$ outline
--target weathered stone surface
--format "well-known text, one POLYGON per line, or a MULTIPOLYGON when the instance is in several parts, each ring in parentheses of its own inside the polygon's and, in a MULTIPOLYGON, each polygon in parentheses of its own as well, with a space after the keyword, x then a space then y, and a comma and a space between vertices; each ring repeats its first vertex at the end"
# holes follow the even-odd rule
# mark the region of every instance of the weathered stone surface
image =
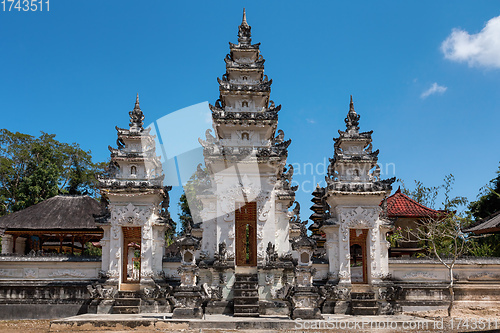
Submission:
POLYGON ((202 318, 203 316, 203 310, 200 308, 178 308, 174 309, 172 318, 175 319, 185 319, 198 318, 202 318))
POLYGON ((209 301, 205 309, 205 313, 208 314, 232 314, 233 312, 233 302, 229 301, 209 301))

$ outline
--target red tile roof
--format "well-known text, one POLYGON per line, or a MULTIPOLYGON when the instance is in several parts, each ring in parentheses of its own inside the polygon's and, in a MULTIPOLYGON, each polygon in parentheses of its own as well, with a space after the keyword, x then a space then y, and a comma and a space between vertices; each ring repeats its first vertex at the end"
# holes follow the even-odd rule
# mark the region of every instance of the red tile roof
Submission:
POLYGON ((436 217, 443 212, 429 208, 421 204, 410 198, 401 192, 400 188, 394 193, 394 194, 387 198, 387 213, 388 217, 436 217))

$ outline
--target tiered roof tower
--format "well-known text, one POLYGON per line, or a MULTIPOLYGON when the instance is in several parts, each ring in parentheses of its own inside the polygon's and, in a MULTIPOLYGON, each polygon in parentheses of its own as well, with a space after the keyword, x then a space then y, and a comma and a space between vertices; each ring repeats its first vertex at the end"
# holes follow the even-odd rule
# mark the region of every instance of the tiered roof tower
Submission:
POLYGON ((325 200, 324 202, 325 189, 319 186, 319 183, 312 194, 313 198, 310 200, 314 203, 310 208, 314 213, 308 218, 314 222, 308 228, 312 233, 311 238, 315 240, 318 248, 323 248, 326 240, 324 233, 319 230, 322 226, 326 218, 327 206, 325 200))
MULTIPOLYGON (((292 167, 285 168, 290 140, 285 140, 283 131, 277 130, 279 106, 269 99, 272 81, 264 73, 264 60, 259 49, 260 43, 251 44, 251 28, 248 24, 244 10, 243 18, 238 30, 238 44, 229 43, 230 53, 225 57, 226 73, 218 79, 220 95, 214 105, 210 105, 212 115, 214 135, 207 129, 206 140, 199 140, 204 149, 205 163, 208 175, 213 178, 212 188, 199 197, 203 201, 202 222, 203 234, 202 249, 209 255, 213 255, 217 250, 218 244, 225 242, 229 259, 235 255, 235 210, 243 204, 256 204, 258 218, 257 231, 257 257, 259 261, 265 259, 265 250, 269 242, 276 244, 276 250, 281 254, 290 251, 289 236, 289 224, 291 216, 288 209, 294 201, 296 187, 291 187, 292 167), (217 207, 217 211, 209 212, 209 207, 217 207), (217 219, 217 223, 209 223, 208 219, 217 219)), ((199 234, 194 230, 194 235, 199 234)))
POLYGON ((128 130, 116 127, 118 137, 116 143, 118 148, 109 147, 111 154, 111 160, 106 174, 98 180, 101 194, 104 200, 108 201, 107 213, 97 217, 96 221, 104 230, 104 235, 101 241, 103 250, 102 269, 110 278, 109 283, 117 283, 121 289, 124 285, 131 283, 138 285, 151 284, 152 279, 162 274, 162 259, 164 251, 164 233, 166 228, 170 228, 170 217, 168 211, 169 199, 168 192, 171 187, 163 187, 163 175, 161 162, 155 151, 155 137, 150 134, 150 129, 144 129, 143 124, 144 116, 139 104, 139 96, 137 95, 134 109, 129 112, 130 122, 128 130), (132 264, 128 244, 140 244, 141 260, 140 276, 132 278, 130 271, 132 264))
POLYGON ((359 121, 360 117, 355 110, 351 96, 349 111, 345 119, 346 131, 338 131, 339 137, 334 139, 334 157, 331 161, 326 179, 327 186, 323 197, 329 207, 329 217, 320 229, 326 234, 326 240, 325 247, 329 261, 330 277, 339 279, 342 284, 351 284, 351 282, 376 284, 387 277, 388 271, 388 249, 389 245, 384 236, 392 227, 392 223, 380 217, 380 202, 390 194, 392 184, 396 178, 380 180, 380 168, 377 163, 379 151, 372 151, 372 132, 359 132, 359 121), (361 259, 362 267, 352 263, 359 263, 361 259))

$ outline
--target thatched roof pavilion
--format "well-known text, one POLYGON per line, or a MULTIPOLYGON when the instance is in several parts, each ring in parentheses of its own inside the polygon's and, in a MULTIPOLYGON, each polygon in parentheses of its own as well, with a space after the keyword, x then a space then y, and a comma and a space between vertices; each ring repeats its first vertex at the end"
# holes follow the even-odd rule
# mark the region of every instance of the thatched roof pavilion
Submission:
MULTIPOLYGON (((85 243, 99 241, 102 237, 103 232, 101 228, 97 227, 93 216, 101 213, 101 207, 98 201, 88 196, 70 196, 58 195, 23 210, 0 217, 0 236, 8 239, 10 234, 12 238, 11 252, 15 253, 24 254, 32 250, 37 251, 42 250, 46 251, 69 252, 82 252, 85 243), (16 248, 16 242, 17 238, 24 238, 26 242, 23 252, 16 248)), ((2 249, 2 253, 9 253, 9 249, 2 249)))

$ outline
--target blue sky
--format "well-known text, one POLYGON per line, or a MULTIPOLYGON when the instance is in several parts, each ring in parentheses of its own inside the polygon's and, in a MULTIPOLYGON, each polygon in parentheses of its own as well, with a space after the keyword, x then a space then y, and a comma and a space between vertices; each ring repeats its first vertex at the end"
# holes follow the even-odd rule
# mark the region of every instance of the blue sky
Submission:
MULTIPOLYGON (((237 27, 241 21, 242 8, 246 7, 254 42, 261 42, 261 51, 266 61, 265 73, 273 80, 271 98, 281 106, 279 126, 292 141, 288 162, 301 166, 310 163, 314 166, 333 156, 333 138, 345 125, 343 121, 352 93, 363 131, 373 130, 374 148, 380 150, 379 163, 395 165, 395 175, 390 166, 388 177, 396 176, 410 184, 416 178, 428 186, 440 185, 445 174, 453 173, 456 178, 454 194, 474 200, 480 188, 495 176, 499 161, 498 125, 500 121, 500 26, 494 18, 500 16, 500 8, 495 1, 324 1, 320 2, 290 1, 76 1, 50 0, 50 12, 0 12, 0 58, 1 62, 0 93, 2 104, 1 128, 37 135, 41 131, 56 134, 59 140, 79 143, 85 150, 91 150, 96 161, 106 160, 109 156, 108 145, 115 146, 116 134, 114 126, 126 127, 137 91, 148 123, 182 108, 206 101, 214 103, 218 96, 217 78, 225 72, 224 58, 228 50, 228 41, 237 42, 237 27)), ((302 218, 309 217, 310 195, 314 184, 323 180, 323 175, 309 170, 296 171, 296 180, 302 187, 296 195, 302 206, 302 218)), ((178 190, 172 197, 172 204, 177 202, 178 190)))

